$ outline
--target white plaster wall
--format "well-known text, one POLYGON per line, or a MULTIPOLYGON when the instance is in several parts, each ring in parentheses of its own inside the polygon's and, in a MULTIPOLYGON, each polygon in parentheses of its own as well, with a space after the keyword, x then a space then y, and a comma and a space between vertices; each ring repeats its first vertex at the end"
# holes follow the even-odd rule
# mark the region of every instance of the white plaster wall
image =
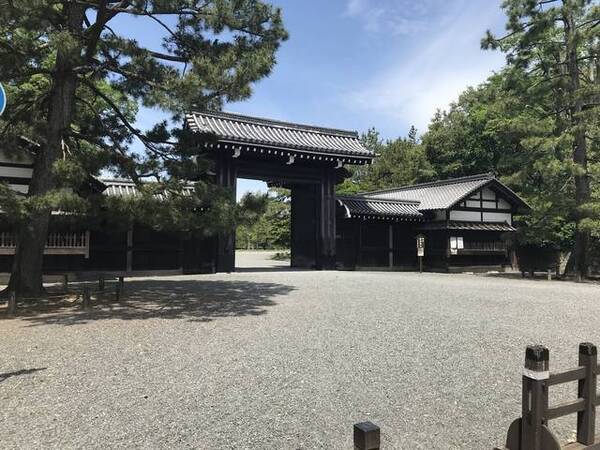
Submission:
POLYGON ((463 211, 456 211, 452 210, 450 213, 450 220, 459 221, 474 221, 481 222, 481 212, 463 211))
POLYGON ((484 212, 483 215, 483 221, 486 222, 508 222, 511 226, 512 224, 511 214, 509 213, 484 212))
POLYGON ((495 200, 495 193, 490 189, 486 187, 482 191, 484 201, 485 199, 490 200, 495 200))

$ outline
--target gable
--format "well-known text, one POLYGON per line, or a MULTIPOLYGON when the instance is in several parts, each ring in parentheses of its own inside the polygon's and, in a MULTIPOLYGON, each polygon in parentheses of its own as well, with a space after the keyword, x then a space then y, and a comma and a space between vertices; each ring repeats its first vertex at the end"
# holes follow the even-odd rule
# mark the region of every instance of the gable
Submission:
POLYGON ((506 223, 512 226, 512 215, 519 205, 513 205, 513 200, 492 185, 488 185, 475 191, 463 200, 459 202, 450 209, 449 214, 449 219, 453 221, 483 222, 490 223, 506 223))

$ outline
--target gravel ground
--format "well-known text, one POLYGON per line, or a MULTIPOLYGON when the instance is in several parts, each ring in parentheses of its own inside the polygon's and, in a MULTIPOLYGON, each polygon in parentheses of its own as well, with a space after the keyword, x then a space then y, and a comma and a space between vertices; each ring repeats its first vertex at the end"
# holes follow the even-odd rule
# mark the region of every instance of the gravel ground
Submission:
MULTIPOLYGON (((96 306, 90 314, 70 307, 0 321, 0 448, 118 448, 307 449, 311 448, 352 449, 352 423, 369 419, 382 427, 383 449, 487 449, 502 443, 509 422, 520 414, 520 374, 527 343, 543 343, 551 349, 551 367, 561 370, 576 365, 578 342, 589 340, 600 344, 600 286, 465 275, 364 272, 271 271, 199 276, 184 276, 126 281, 127 304, 96 306)), ((564 440, 572 436, 575 418, 551 424, 564 440)), ((575 397, 576 386, 551 390, 551 403, 575 397)))
MULTIPOLYGON (((290 268, 290 260, 276 260, 272 259, 278 251, 267 250, 269 251, 243 251, 238 250, 236 253, 236 268, 242 269, 256 269, 260 268, 277 269, 290 268)), ((282 250, 281 252, 286 252, 282 250)))

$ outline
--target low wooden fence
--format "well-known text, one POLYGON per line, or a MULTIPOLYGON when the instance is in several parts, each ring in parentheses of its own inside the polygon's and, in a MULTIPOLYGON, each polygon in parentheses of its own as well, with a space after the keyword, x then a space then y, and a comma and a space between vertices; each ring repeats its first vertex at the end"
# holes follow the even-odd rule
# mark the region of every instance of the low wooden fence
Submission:
MULTIPOLYGON (((597 392, 597 379, 598 371, 596 346, 590 343, 581 343, 579 347, 579 358, 578 367, 554 374, 549 371, 549 350, 543 346, 527 346, 522 381, 522 416, 514 421, 509 427, 505 446, 494 450, 600 450, 600 436, 596 436, 595 431, 596 405, 600 398, 597 392), (577 413, 577 429, 576 442, 561 446, 557 438, 549 428, 549 420, 577 413), (569 382, 578 382, 578 394, 576 399, 549 407, 549 387, 569 382)), ((362 422, 354 425, 354 445, 356 450, 380 450, 380 428, 370 422, 362 422)))
POLYGON ((582 343, 579 347, 579 363, 578 367, 559 373, 549 373, 549 350, 543 346, 527 346, 523 374, 522 407, 522 416, 511 424, 508 431, 505 447, 499 450, 559 450, 600 449, 600 436, 595 435, 595 411, 598 398, 596 389, 597 383, 597 347, 590 343, 582 343), (577 413, 577 429, 576 442, 562 447, 548 426, 549 420, 577 413), (574 381, 578 382, 578 395, 576 399, 549 407, 549 387, 574 381))
MULTIPOLYGON (((83 255, 86 259, 89 258, 90 242, 90 231, 82 231, 80 232, 53 232, 48 234, 44 250, 44 254, 51 255, 83 255)), ((0 232, 0 255, 14 255, 16 247, 16 235, 11 232, 0 232)))

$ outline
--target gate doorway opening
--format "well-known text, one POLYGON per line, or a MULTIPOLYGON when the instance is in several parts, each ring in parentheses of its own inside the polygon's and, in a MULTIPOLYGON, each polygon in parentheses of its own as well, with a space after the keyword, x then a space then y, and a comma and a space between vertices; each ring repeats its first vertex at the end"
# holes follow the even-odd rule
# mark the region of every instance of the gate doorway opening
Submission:
POLYGON ((236 195, 238 203, 243 205, 246 195, 261 196, 266 196, 266 203, 264 212, 258 216, 253 212, 249 214, 244 222, 238 225, 236 232, 235 270, 239 272, 284 271, 291 269, 291 190, 270 185, 262 181, 237 178, 236 195))
MULTIPOLYGON (((200 135, 200 143, 214 161, 215 182, 220 186, 228 189, 236 199, 237 179, 261 180, 272 186, 290 190, 290 263, 293 268, 336 269, 336 216, 335 185, 350 175, 343 165, 360 165, 370 163, 374 156, 373 152, 365 148, 356 132, 311 126, 220 112, 195 112, 187 115, 188 128, 200 135)), ((230 272, 236 269, 236 231, 219 233, 216 237, 212 258, 215 272, 230 272)))

